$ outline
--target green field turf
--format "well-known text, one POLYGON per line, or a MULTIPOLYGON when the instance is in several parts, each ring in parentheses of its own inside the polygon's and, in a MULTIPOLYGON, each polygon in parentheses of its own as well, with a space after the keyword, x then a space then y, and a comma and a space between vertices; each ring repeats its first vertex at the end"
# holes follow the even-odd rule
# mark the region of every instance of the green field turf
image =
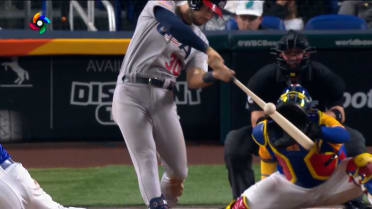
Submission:
MULTIPOLYGON (((44 190, 52 196, 54 200, 64 205, 85 206, 125 206, 144 205, 138 188, 136 175, 132 166, 107 166, 103 167, 76 169, 66 168, 44 169, 29 169, 30 174, 36 179, 44 190)), ((227 178, 227 171, 224 165, 210 165, 206 166, 189 166, 189 175, 185 183, 185 189, 179 203, 183 205, 225 205, 232 199, 231 190, 227 178)), ((255 170, 260 169, 255 164, 255 170)), ((256 176, 257 180, 260 177, 256 176)))
MULTIPOLYGON (((138 188, 136 175, 132 166, 107 166, 102 167, 78 169, 66 168, 44 169, 29 169, 31 176, 35 178, 46 192, 52 196, 54 200, 64 205, 84 206, 88 207, 97 206, 115 207, 120 206, 133 206, 144 205, 138 188)), ((189 175, 185 183, 185 189, 179 203, 182 205, 214 205, 223 206, 230 202, 232 197, 230 187, 227 178, 227 171, 224 165, 210 165, 206 166, 189 166, 189 175)), ((259 165, 254 165, 256 179, 259 179, 259 165)), ((366 202, 366 197, 363 198, 366 202)))

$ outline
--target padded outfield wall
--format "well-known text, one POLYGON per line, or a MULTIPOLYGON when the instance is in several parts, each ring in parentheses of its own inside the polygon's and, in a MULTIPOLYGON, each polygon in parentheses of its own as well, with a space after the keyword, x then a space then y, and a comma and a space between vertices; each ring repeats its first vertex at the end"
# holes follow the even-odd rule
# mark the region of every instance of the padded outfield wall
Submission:
MULTIPOLYGON (((111 101, 117 75, 132 33, 86 32, 47 32, 41 35, 32 31, 10 31, 2 30, 0 34, 0 139, 4 141, 26 140, 31 141, 49 141, 84 140, 88 141, 107 140, 121 140, 121 136, 111 117, 111 101)), ((345 79, 347 86, 344 104, 347 116, 347 124, 360 130, 372 146, 372 131, 369 124, 369 118, 372 118, 372 74, 372 32, 354 31, 327 31, 315 32, 305 32, 308 36, 311 44, 318 49, 313 59, 321 61, 345 79)), ((177 82, 176 100, 186 140, 214 140, 222 142, 227 132, 232 129, 240 127, 249 122, 249 111, 246 106, 246 97, 242 91, 232 84, 219 83, 204 89, 188 90, 184 75, 177 82)), ((208 33, 210 44, 222 54, 227 64, 237 72, 237 76, 243 83, 247 82, 250 76, 262 66, 275 60, 268 52, 284 32, 275 31, 245 32, 229 32, 208 33)))

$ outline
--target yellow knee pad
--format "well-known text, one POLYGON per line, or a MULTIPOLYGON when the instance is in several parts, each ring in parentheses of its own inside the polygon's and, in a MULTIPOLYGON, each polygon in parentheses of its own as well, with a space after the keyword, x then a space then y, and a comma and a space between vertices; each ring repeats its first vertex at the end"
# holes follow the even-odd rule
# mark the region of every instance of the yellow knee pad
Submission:
POLYGON ((353 158, 354 162, 359 168, 362 167, 366 166, 368 163, 372 163, 372 154, 368 153, 363 153, 358 155, 353 158))
MULTIPOLYGON (((356 156, 349 161, 347 167, 347 171, 348 175, 352 178, 355 183, 359 185, 363 185, 367 183, 367 181, 369 186, 371 184, 370 180, 372 180, 372 154, 368 153, 363 153, 356 156)), ((370 190, 372 189, 371 187, 370 190)))

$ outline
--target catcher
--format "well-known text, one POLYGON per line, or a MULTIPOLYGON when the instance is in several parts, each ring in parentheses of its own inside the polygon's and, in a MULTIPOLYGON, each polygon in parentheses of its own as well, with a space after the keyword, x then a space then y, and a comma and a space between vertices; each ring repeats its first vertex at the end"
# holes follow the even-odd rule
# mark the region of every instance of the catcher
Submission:
POLYGON ((288 135, 272 120, 266 119, 258 123, 254 128, 252 134, 255 141, 260 147, 259 153, 266 170, 262 170, 263 179, 249 188, 236 200, 231 202, 225 209, 293 209, 340 204, 359 196, 365 191, 368 195, 369 199, 372 192, 372 155, 368 153, 363 153, 353 158, 346 158, 343 143, 348 140, 349 134, 336 119, 314 108, 311 98, 306 89, 299 85, 292 85, 286 89, 277 102, 277 110, 313 140, 315 144, 310 150, 306 150, 288 135), (270 176, 265 178, 265 174, 270 176))

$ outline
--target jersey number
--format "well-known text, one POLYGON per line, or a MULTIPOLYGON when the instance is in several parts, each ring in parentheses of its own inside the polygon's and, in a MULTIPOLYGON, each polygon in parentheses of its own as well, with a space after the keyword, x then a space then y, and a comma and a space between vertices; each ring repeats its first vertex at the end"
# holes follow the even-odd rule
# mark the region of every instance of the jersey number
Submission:
POLYGON ((172 53, 170 59, 170 61, 169 62, 165 62, 165 66, 173 75, 178 76, 180 74, 181 70, 181 62, 178 58, 175 53, 172 53))

